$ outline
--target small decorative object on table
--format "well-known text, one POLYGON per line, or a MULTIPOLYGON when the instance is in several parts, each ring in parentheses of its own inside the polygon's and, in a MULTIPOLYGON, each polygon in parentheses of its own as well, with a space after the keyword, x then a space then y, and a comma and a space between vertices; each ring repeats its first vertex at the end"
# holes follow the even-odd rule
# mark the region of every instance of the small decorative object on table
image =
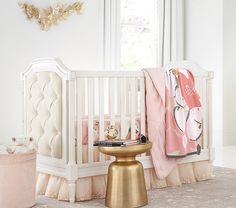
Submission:
POLYGON ((109 140, 114 139, 118 137, 118 131, 115 127, 114 125, 111 125, 104 131, 105 135, 109 140))
POLYGON ((148 138, 146 136, 142 135, 141 135, 139 139, 134 140, 126 139, 112 139, 108 140, 96 141, 94 144, 94 146, 105 146, 112 147, 117 146, 121 147, 135 145, 140 144, 144 144, 148 142, 148 138))
POLYGON ((140 139, 140 143, 143 144, 147 143, 148 142, 148 138, 144 135, 141 134, 140 139))
POLYGON ((94 143, 94 146, 108 146, 112 147, 115 146, 119 146, 121 147, 126 146, 135 145, 140 143, 139 140, 125 140, 119 139, 115 139, 113 140, 97 141, 94 143))

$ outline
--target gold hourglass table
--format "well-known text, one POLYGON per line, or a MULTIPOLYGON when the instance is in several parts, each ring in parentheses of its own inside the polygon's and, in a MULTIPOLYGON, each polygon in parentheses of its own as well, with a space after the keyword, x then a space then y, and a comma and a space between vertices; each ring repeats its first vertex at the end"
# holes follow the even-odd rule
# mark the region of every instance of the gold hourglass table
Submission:
POLYGON ((123 208, 140 207, 145 205, 148 203, 147 194, 145 183, 143 167, 141 163, 135 159, 136 155, 143 153, 150 149, 153 143, 149 142, 147 143, 128 146, 122 147, 113 147, 99 146, 99 151, 105 154, 116 157, 116 160, 109 165, 108 171, 107 188, 106 192, 105 205, 112 208, 123 208))

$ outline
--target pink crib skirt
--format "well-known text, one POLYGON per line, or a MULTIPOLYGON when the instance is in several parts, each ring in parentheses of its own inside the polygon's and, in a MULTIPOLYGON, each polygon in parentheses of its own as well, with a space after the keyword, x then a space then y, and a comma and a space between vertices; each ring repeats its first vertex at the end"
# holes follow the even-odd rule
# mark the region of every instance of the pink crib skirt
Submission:
POLYGON ((23 208, 32 207, 35 203, 35 195, 36 173, 36 151, 32 151, 28 153, 10 154, 1 154, 0 157, 0 207, 5 208, 23 208))

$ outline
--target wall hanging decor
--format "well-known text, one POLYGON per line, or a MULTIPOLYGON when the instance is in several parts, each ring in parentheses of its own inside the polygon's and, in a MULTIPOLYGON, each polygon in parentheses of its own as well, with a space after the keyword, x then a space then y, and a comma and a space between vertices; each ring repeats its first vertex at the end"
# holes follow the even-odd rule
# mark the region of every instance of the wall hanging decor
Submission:
POLYGON ((65 20, 71 13, 81 14, 81 10, 84 3, 79 1, 72 4, 59 4, 54 7, 51 6, 47 8, 38 8, 33 5, 26 2, 22 3, 18 3, 20 7, 26 15, 27 19, 30 20, 36 20, 40 26, 42 30, 46 31, 49 30, 52 25, 57 25, 58 21, 65 20))

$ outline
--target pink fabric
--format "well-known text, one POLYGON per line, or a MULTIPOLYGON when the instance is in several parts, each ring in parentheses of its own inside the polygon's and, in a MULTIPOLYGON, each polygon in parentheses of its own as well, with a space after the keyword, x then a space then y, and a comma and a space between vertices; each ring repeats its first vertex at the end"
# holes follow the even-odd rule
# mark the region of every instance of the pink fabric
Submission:
POLYGON ((189 154, 197 153, 198 151, 197 147, 198 147, 197 139, 201 136, 202 130, 202 121, 201 108, 200 97, 195 89, 194 78, 192 74, 189 70, 183 69, 173 69, 166 71, 166 91, 165 95, 166 117, 166 155, 171 156, 185 156, 189 154))
POLYGON ((173 158, 167 158, 165 150, 165 71, 160 68, 156 69, 146 69, 144 70, 146 86, 146 104, 147 124, 148 138, 153 144, 151 151, 152 159, 156 174, 158 178, 163 179, 177 166, 177 159, 173 158))
POLYGON ((0 155, 0 207, 5 208, 23 208, 32 207, 35 203, 35 195, 36 173, 36 152, 20 154, 13 154, 9 155, 5 154, 0 155))
MULTIPOLYGON (((83 145, 89 144, 88 143, 88 120, 87 118, 83 118, 82 125, 82 141, 83 145)), ((93 124, 94 142, 99 140, 99 119, 95 118, 93 124)), ((136 123, 135 121, 136 129, 136 138, 137 140, 140 136, 140 117, 138 114, 136 117, 136 123)), ((105 116, 104 124, 104 128, 107 129, 110 125, 110 118, 109 116, 105 116)), ((130 120, 128 117, 127 121, 127 135, 125 139, 130 139, 131 137, 130 133, 128 130, 129 129, 131 125, 130 124, 130 120)), ((115 127, 119 130, 117 131, 120 132, 120 122, 116 121, 115 123, 115 127)), ((121 118, 117 117, 117 121, 118 120, 121 118)), ((118 138, 120 138, 120 135, 118 135, 118 138)), ((77 126, 76 127, 77 129, 77 126)))
POLYGON ((201 107, 200 98, 195 88, 195 82, 193 74, 192 75, 191 71, 184 69, 175 69, 178 70, 178 79, 181 91, 181 93, 188 107, 191 109, 195 107, 201 107))
POLYGON ((173 169, 177 164, 177 159, 168 157, 166 156, 184 156, 192 153, 196 153, 198 144, 196 140, 201 136, 202 130, 202 121, 200 97, 199 96, 195 89, 194 82, 194 77, 190 71, 183 69, 176 69, 177 74, 165 70, 160 68, 156 69, 145 69, 144 71, 146 84, 146 100, 147 122, 147 127, 149 140, 153 142, 153 146, 151 152, 153 163, 157 176, 162 179, 166 177, 173 169))

